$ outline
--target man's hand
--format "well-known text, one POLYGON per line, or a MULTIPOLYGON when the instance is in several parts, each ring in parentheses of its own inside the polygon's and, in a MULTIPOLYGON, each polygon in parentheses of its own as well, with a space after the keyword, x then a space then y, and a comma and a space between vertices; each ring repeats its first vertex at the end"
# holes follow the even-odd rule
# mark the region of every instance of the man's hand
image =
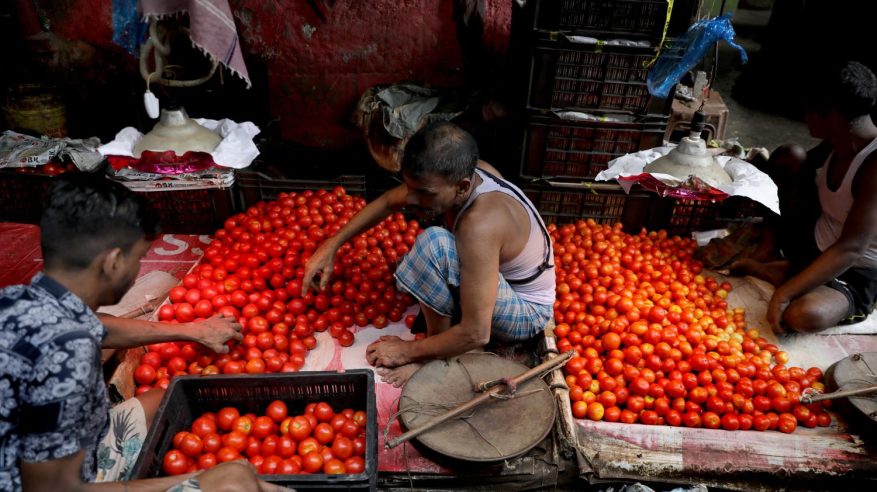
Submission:
POLYGON ((234 340, 239 341, 243 339, 242 331, 242 326, 235 320, 218 315, 197 323, 192 324, 193 335, 198 342, 206 346, 217 353, 222 354, 229 352, 229 347, 225 344, 230 340, 234 340))
POLYGON ((791 300, 784 290, 780 286, 774 293, 768 305, 767 312, 767 320, 770 325, 773 332, 778 335, 784 334, 785 330, 782 326, 783 314, 790 304, 791 300))
POLYGON ((295 490, 266 482, 258 478, 255 469, 252 464, 244 460, 222 463, 197 475, 198 481, 202 491, 207 492, 213 490, 229 490, 230 484, 233 490, 267 492, 295 492, 295 490))
POLYGON ((328 284, 333 268, 336 249, 328 240, 319 247, 309 259, 305 266, 304 274, 302 282, 302 295, 306 294, 310 288, 323 291, 328 284), (319 283, 316 283, 316 276, 319 272, 320 276, 319 283))
POLYGON ((367 361, 372 365, 376 367, 384 367, 391 368, 404 365, 413 361, 410 355, 411 346, 412 342, 404 341, 395 336, 382 336, 379 340, 374 342, 367 347, 366 354, 367 361))

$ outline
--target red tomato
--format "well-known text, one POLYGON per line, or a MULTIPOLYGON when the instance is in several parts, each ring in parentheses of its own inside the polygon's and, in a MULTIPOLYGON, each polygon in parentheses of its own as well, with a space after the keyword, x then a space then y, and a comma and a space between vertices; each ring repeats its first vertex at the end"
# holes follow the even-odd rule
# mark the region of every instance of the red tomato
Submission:
POLYGON ((320 452, 316 451, 311 451, 303 456, 302 463, 302 468, 305 472, 310 473, 316 473, 323 469, 323 458, 320 452))
POLYGON ((327 444, 334 439, 335 433, 331 425, 325 423, 321 423, 316 426, 313 432, 313 436, 319 443, 323 444, 327 444))
POLYGON ((222 446, 222 440, 219 434, 215 433, 210 433, 202 436, 203 450, 206 453, 217 453, 222 446))
POLYGON ((344 460, 352 456, 353 452, 353 442, 349 438, 342 436, 338 436, 334 441, 331 447, 333 455, 337 458, 344 460))
POLYGON ((212 420, 203 416, 198 418, 193 421, 191 428, 191 432, 198 436, 202 438, 209 434, 213 434, 217 432, 217 428, 216 423, 212 420))
POLYGON ((134 371, 134 379, 138 385, 145 385, 152 384, 156 379, 156 372, 155 368, 151 365, 145 364, 141 364, 136 367, 134 371))
POLYGON ((323 467, 323 472, 327 474, 343 474, 347 473, 346 468, 344 464, 345 463, 338 459, 331 459, 326 461, 323 467))
POLYGON ((331 406, 327 403, 323 402, 318 402, 314 408, 313 413, 317 420, 321 422, 330 422, 335 413, 331 406))
POLYGON ((344 461, 347 473, 352 474, 359 474, 364 472, 365 467, 364 458, 357 456, 352 457, 344 461))
POLYGON ((251 432, 252 436, 258 439, 263 439, 268 436, 275 433, 276 429, 276 425, 270 417, 265 416, 261 416, 256 418, 252 425, 251 432))
POLYGON ((165 454, 162 464, 163 471, 168 475, 179 475, 185 473, 191 464, 189 459, 181 452, 177 450, 171 450, 165 454))
POLYGON ((288 410, 286 404, 279 400, 275 400, 269 404, 266 411, 266 415, 271 418, 274 422, 279 423, 283 422, 287 417, 288 410))

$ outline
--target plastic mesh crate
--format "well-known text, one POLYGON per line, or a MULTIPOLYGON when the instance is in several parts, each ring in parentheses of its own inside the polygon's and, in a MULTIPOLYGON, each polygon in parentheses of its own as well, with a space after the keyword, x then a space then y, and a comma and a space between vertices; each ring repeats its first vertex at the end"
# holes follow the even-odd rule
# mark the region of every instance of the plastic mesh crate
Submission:
POLYGON ((261 415, 271 401, 278 399, 286 403, 291 415, 302 414, 307 403, 325 401, 337 411, 347 407, 367 412, 365 469, 363 473, 335 475, 318 474, 306 475, 262 475, 264 480, 294 488, 299 491, 324 490, 375 490, 377 474, 377 423, 373 373, 369 370, 351 370, 344 373, 324 372, 305 372, 286 374, 270 374, 255 376, 182 376, 173 379, 163 399, 131 474, 132 479, 141 479, 159 476, 164 455, 172 446, 172 440, 175 433, 190 427, 195 418, 208 411, 216 411, 228 406, 235 406, 242 414, 250 411, 261 415))
POLYGON ((613 224, 621 221, 627 231, 637 231, 646 224, 649 210, 650 195, 643 193, 626 194, 620 186, 609 184, 592 184, 591 187, 569 187, 546 185, 525 185, 523 189, 528 198, 533 202, 540 214, 547 223, 561 224, 574 222, 580 219, 592 219, 599 223, 613 224))
POLYGON ((330 189, 336 186, 343 186, 349 194, 364 197, 366 192, 366 180, 364 175, 343 175, 329 179, 291 179, 277 178, 256 172, 242 172, 237 175, 236 181, 237 187, 238 209, 242 211, 260 201, 267 201, 276 199, 280 192, 287 192, 324 189, 330 189))
POLYGON ((616 46, 609 47, 557 41, 542 43, 533 50, 527 106, 536 109, 570 109, 586 111, 622 111, 634 114, 669 114, 671 98, 657 98, 649 94, 646 82, 648 71, 646 66, 655 54, 654 50, 647 48, 624 47, 616 46))
POLYGON ((43 206, 46 200, 48 190, 52 182, 52 176, 32 174, 27 174, 3 169, 0 173, 0 220, 5 221, 35 224, 39 222, 43 206))
POLYGON ((158 215, 162 231, 166 233, 195 234, 211 234, 223 226, 223 222, 234 213, 233 202, 233 193, 231 188, 219 189, 177 190, 136 192, 143 196, 158 215))
POLYGON ((666 20, 668 4, 667 0, 537 0, 534 27, 539 30, 571 32, 577 34, 587 34, 602 37, 619 37, 629 39, 643 39, 660 40, 666 20))
POLYGON ((607 169, 609 161, 625 154, 662 145, 666 127, 666 118, 652 118, 636 123, 599 122, 593 121, 579 122, 567 121, 552 117, 533 117, 528 124, 525 135, 521 169, 521 175, 529 178, 563 178, 592 179, 601 171, 607 169))
POLYGON ((668 233, 685 237, 689 236, 693 232, 724 228, 734 224, 748 221, 762 216, 765 209, 756 202, 744 197, 731 197, 723 201, 715 202, 696 200, 673 200, 672 211, 666 228, 668 233))

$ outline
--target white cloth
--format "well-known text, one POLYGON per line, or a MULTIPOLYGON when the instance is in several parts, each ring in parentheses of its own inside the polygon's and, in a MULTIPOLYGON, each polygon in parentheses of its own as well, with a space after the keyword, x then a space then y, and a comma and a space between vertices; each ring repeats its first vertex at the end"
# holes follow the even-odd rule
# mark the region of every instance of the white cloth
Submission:
MULTIPOLYGON (((251 122, 237 123, 229 119, 213 120, 195 118, 194 121, 219 135, 223 138, 219 144, 210 154, 215 164, 224 167, 238 169, 247 168, 260 153, 253 139, 261 130, 251 122)), ((119 131, 114 140, 96 149, 103 155, 112 155, 134 157, 133 151, 135 146, 143 136, 141 132, 131 126, 119 131)))

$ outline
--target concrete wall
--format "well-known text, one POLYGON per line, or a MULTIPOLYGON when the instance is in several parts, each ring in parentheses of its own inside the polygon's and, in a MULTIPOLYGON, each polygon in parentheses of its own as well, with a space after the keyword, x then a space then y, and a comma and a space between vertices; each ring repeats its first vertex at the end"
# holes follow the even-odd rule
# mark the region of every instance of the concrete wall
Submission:
MULTIPOLYGON (((338 0, 324 2, 333 6, 322 10, 323 18, 312 5, 323 0, 230 0, 246 60, 266 72, 253 91, 266 91, 270 114, 280 118, 281 137, 309 146, 333 148, 345 147, 358 136, 350 122, 350 115, 361 93, 372 85, 412 80, 440 87, 462 86, 467 80, 464 73, 464 50, 458 40, 458 23, 455 17, 462 9, 458 4, 475 3, 476 0, 338 0)), ((86 41, 100 47, 112 44, 112 0, 42 0, 41 4, 50 19, 53 31, 66 38, 86 41)), ((502 64, 507 50, 512 8, 512 0, 481 0, 484 13, 482 47, 491 63, 502 64)))

